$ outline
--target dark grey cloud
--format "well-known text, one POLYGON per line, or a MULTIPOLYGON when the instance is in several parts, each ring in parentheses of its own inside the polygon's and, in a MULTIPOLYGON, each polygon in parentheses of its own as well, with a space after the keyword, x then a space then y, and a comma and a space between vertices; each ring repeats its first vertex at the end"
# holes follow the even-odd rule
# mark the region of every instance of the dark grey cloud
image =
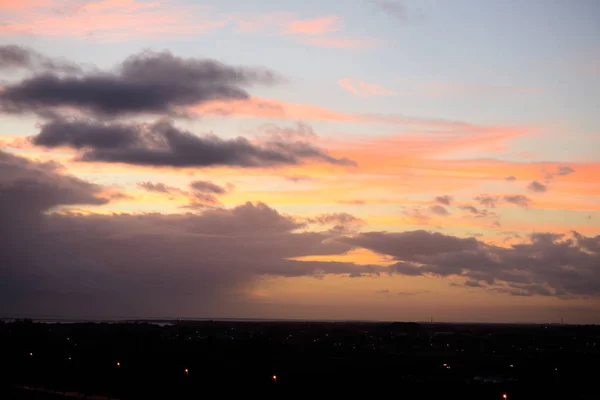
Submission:
POLYGON ((481 194, 473 198, 476 201, 483 206, 489 208, 494 208, 496 207, 499 200, 500 199, 496 196, 492 196, 487 194, 481 194))
POLYGON ((507 181, 515 181, 518 179, 514 176, 509 176, 504 179, 507 181))
POLYGON ((399 260, 408 261, 415 261, 415 256, 437 254, 465 250, 473 250, 477 248, 479 244, 476 239, 472 238, 463 239, 438 233, 433 233, 422 230, 398 233, 376 232, 371 232, 363 233, 354 237, 346 238, 345 242, 383 254, 390 255, 399 260))
POLYGON ((99 205, 107 203, 107 199, 101 197, 103 187, 82 180, 72 176, 61 174, 62 166, 54 162, 39 163, 30 161, 24 158, 13 155, 0 150, 0 208, 10 212, 3 216, 8 218, 15 213, 25 213, 32 215, 57 206, 66 205, 88 204, 99 205))
POLYGON ((429 211, 434 214, 441 216, 446 216, 450 215, 450 213, 447 209, 440 205, 434 205, 429 207, 429 211))
POLYGON ((208 181, 197 180, 190 183, 190 188, 197 192, 206 193, 221 194, 225 194, 227 191, 227 189, 208 181))
POLYGON ((226 140, 211 134, 200 136, 177 129, 171 122, 163 120, 153 124, 135 124, 105 123, 86 120, 74 120, 56 119, 43 124, 40 133, 32 138, 34 144, 49 147, 67 146, 82 150, 78 160, 84 161, 159 166, 188 167, 194 166, 203 167, 221 165, 240 167, 267 167, 281 165, 300 164, 306 159, 341 165, 354 165, 355 163, 345 158, 335 158, 310 143, 300 142, 270 141, 260 144, 254 144, 242 137, 226 140))
POLYGON ((77 75, 62 76, 52 72, 47 72, 26 78, 19 82, 5 86, 0 94, 0 105, 5 111, 16 112, 34 112, 69 107, 103 116, 114 116, 141 113, 177 115, 180 107, 187 107, 213 100, 246 99, 250 97, 244 88, 257 84, 272 84, 281 80, 278 75, 265 69, 228 66, 215 60, 186 58, 177 57, 169 52, 154 52, 147 51, 131 56, 121 63, 113 72, 88 72, 77 75))
POLYGON ((207 209, 197 214, 83 214, 76 212, 46 213, 57 205, 102 204, 107 201, 99 196, 102 188, 59 172, 55 165, 33 162, 0 152, 0 274, 0 312, 4 315, 28 314, 116 316, 120 315, 159 316, 170 315, 174 312, 184 315, 214 315, 226 312, 242 312, 250 306, 249 291, 256 280, 263 276, 287 277, 360 274, 365 275, 383 272, 385 267, 357 265, 351 263, 295 261, 290 259, 303 256, 343 254, 351 249, 351 245, 335 240, 339 236, 330 232, 299 232, 305 225, 261 203, 247 203, 232 209, 207 209))
POLYGON ((52 72, 59 73, 61 72, 74 74, 82 71, 77 65, 61 60, 54 60, 28 48, 16 45, 0 45, 0 69, 22 69, 31 70, 37 72, 52 72))
POLYGON ((34 136, 32 141, 35 145, 47 147, 59 147, 64 146, 79 149, 93 148, 94 149, 109 149, 135 146, 141 139, 142 133, 140 127, 122 124, 105 124, 89 120, 72 120, 58 119, 43 124, 38 135, 34 136))
POLYGON ((447 195, 442 195, 444 196, 439 196, 435 197, 435 201, 440 204, 448 206, 452 203, 453 199, 451 196, 447 195))
POLYGON ((5 45, 0 47, 0 68, 16 68, 27 67, 31 62, 31 55, 29 51, 22 47, 14 45, 5 45))
POLYGON ((397 233, 373 232, 359 234, 343 240, 351 244, 393 257, 398 262, 390 267, 390 272, 412 276, 428 275, 444 277, 453 276, 464 278, 466 287, 481 287, 490 290, 515 295, 538 295, 565 298, 600 296, 600 236, 586 237, 576 232, 568 235, 550 234, 536 234, 530 235, 527 242, 506 247, 501 247, 484 243, 472 238, 461 238, 423 231, 397 233))
POLYGON ((523 195, 507 195, 503 196, 504 201, 517 205, 524 208, 528 208, 531 202, 531 200, 527 197, 523 195))
POLYGON ((471 205, 465 205, 460 207, 462 209, 469 212, 471 215, 477 218, 493 218, 498 217, 498 213, 492 212, 486 209, 480 209, 471 205))
POLYGON ((537 181, 532 181, 528 186, 527 188, 532 191, 535 192, 541 193, 542 192, 546 192, 547 190, 547 186, 537 181))
POLYGON ((217 196, 226 194, 228 189, 208 181, 202 181, 198 180, 190 183, 189 185, 190 191, 167 185, 163 183, 143 182, 139 182, 137 185, 138 187, 151 192, 187 197, 190 203, 181 207, 185 209, 198 210, 206 208, 206 207, 220 204, 217 196))
MULTIPOLYGON (((332 230, 319 232, 305 231, 306 223, 282 214, 262 203, 247 203, 231 209, 207 208, 197 213, 165 215, 159 213, 102 215, 73 212, 51 212, 54 207, 84 204, 100 205, 108 201, 101 196, 107 189, 67 175, 56 163, 37 163, 0 151, 0 275, 0 311, 3 315, 16 314, 117 316, 122 315, 153 316, 172 315, 174 309, 179 315, 208 316, 250 312, 259 306, 248 295, 256 280, 266 276, 287 277, 336 275, 357 277, 385 273, 395 273, 416 276, 460 277, 466 281, 477 282, 487 289, 513 295, 547 295, 568 298, 600 295, 600 236, 540 234, 532 235, 529 242, 509 247, 489 245, 474 238, 462 238, 424 231, 394 233, 374 232, 347 234, 332 230), (396 263, 389 267, 338 262, 294 261, 297 257, 340 255, 357 248, 364 248, 392 257, 396 263)), ((143 185, 160 191, 169 187, 143 185)))

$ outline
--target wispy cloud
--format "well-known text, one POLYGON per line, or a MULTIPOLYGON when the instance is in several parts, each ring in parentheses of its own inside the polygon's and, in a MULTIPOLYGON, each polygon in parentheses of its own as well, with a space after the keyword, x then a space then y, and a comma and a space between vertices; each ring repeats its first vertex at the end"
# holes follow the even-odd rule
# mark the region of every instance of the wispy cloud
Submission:
POLYGON ((186 35, 202 33, 225 25, 226 21, 213 15, 208 16, 208 7, 185 4, 178 2, 131 0, 101 0, 81 2, 80 3, 60 1, 42 0, 38 1, 3 1, 0 9, 4 9, 6 19, 0 26, 0 35, 29 34, 47 36, 60 36, 79 37, 104 41, 119 41, 143 38, 163 38, 167 35, 186 35), (18 6, 7 6, 8 3, 18 4, 18 6))
POLYGON ((316 35, 325 34, 331 32, 335 32, 341 29, 340 25, 341 19, 337 16, 325 16, 311 19, 299 20, 295 20, 288 23, 286 31, 288 33, 297 34, 316 35))
POLYGON ((382 85, 374 83, 367 83, 363 81, 359 81, 348 78, 343 78, 338 81, 338 85, 353 95, 366 97, 371 96, 384 96, 395 95, 395 92, 382 86, 382 85))

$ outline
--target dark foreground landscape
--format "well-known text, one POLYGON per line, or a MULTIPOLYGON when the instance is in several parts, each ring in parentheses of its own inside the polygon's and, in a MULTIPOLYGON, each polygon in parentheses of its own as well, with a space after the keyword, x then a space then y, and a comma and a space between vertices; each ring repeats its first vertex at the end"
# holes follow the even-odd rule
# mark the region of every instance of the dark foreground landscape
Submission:
POLYGON ((540 325, 442 324, 340 322, 275 322, 173 321, 162 325, 144 322, 120 323, 37 323, 29 321, 0 322, 1 378, 0 399, 33 399, 102 398, 135 399, 162 398, 167 399, 244 396, 248 398, 358 396, 382 395, 399 399, 600 399, 600 326, 540 325))

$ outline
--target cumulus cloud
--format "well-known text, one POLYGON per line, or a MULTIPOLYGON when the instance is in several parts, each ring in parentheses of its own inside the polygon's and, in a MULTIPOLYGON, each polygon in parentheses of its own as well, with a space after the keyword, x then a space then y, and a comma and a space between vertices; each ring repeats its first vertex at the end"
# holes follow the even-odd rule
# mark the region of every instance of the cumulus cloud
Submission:
POLYGON ((4 217, 8 218, 16 212, 34 215, 42 211, 61 205, 75 205, 88 204, 99 205, 107 203, 107 199, 101 197, 102 187, 68 175, 64 175, 60 173, 61 168, 60 164, 53 162, 36 162, 4 152, 0 149, 0 208, 8 213, 4 217))
POLYGON ((531 200, 527 197, 523 195, 505 195, 503 198, 505 202, 511 203, 524 208, 528 208, 531 202, 531 200))
MULTIPOLYGON (((93 214, 62 211, 52 212, 56 207, 82 204, 101 205, 109 201, 101 196, 105 188, 68 175, 55 163, 42 163, 0 152, 0 274, 0 313, 10 314, 119 316, 124 315, 158 316, 172 313, 173 308, 183 315, 210 315, 249 311, 257 305, 249 300, 249 289, 263 276, 287 277, 336 275, 359 277, 372 274, 391 273, 419 276, 457 277, 509 295, 541 295, 568 298, 600 295, 600 236, 536 234, 526 243, 504 247, 487 244, 470 237, 463 238, 424 231, 392 233, 383 232, 349 233, 332 230, 317 232, 306 230, 306 222, 281 214, 263 203, 247 203, 230 209, 208 208, 196 214, 93 214), (304 261, 294 260, 300 257, 342 255, 359 247, 392 257, 396 262, 390 267, 339 262, 304 261)), ((146 183, 142 186, 161 192, 173 190, 169 187, 146 183)), ((323 217, 323 221, 332 220, 354 220, 346 216, 323 217)), ((201 184, 200 188, 214 192, 210 185, 201 184)))
POLYGON ((484 287, 490 290, 516 295, 533 295, 554 296, 563 298, 600 296, 600 236, 586 237, 578 233, 567 235, 545 234, 531 234, 528 242, 507 247, 501 247, 484 243, 472 238, 462 238, 424 231, 398 233, 374 232, 363 233, 344 240, 349 243, 392 257, 398 262, 389 268, 395 273, 413 276, 428 275, 444 277, 453 276, 464 278, 466 287, 484 287))
POLYGON ((434 205, 429 207, 430 212, 437 215, 442 216, 446 216, 450 215, 450 213, 447 209, 440 205, 434 205))
POLYGON ((284 277, 382 273, 383 267, 336 262, 296 261, 290 259, 304 256, 345 254, 353 246, 334 240, 338 236, 330 232, 309 232, 299 231, 305 225, 261 203, 249 203, 230 209, 208 209, 198 214, 112 214, 46 213, 54 206, 76 204, 102 204, 107 201, 97 196, 103 188, 58 172, 54 166, 30 161, 0 152, 0 268, 3 278, 0 282, 0 310, 3 314, 118 315, 163 315, 175 309, 187 315, 240 310, 248 304, 246 291, 260 276, 277 276, 284 277))
POLYGON ((541 193, 542 192, 546 192, 547 190, 547 186, 537 181, 532 181, 528 186, 527 188, 532 191, 535 192, 541 193))
POLYGON ((290 164, 299 164, 308 159, 339 165, 354 165, 354 161, 344 158, 335 158, 310 143, 295 141, 273 140, 260 144, 254 144, 242 137, 226 140, 212 134, 197 136, 189 132, 177 129, 171 122, 165 120, 152 124, 135 124, 105 123, 88 120, 77 120, 55 119, 42 125, 40 133, 32 138, 33 144, 48 147, 68 146, 82 151, 79 157, 81 161, 135 164, 140 165, 184 167, 196 166, 203 167, 219 165, 226 165, 240 167, 263 167, 290 164))
POLYGON ((248 99, 249 95, 244 88, 256 84, 272 84, 281 80, 276 74, 265 69, 228 66, 215 60, 186 58, 178 57, 169 52, 154 52, 146 51, 131 56, 117 66, 116 71, 104 72, 89 72, 77 75, 61 76, 51 72, 47 72, 23 79, 19 82, 6 85, 0 93, 0 105, 5 111, 18 112, 37 112, 68 107, 77 109, 103 116, 114 116, 141 113, 177 115, 179 107, 190 106, 213 100, 231 100, 248 99))
POLYGON ((447 195, 442 195, 444 196, 439 196, 435 197, 435 201, 440 204, 448 206, 452 203, 453 199, 451 196, 447 195))

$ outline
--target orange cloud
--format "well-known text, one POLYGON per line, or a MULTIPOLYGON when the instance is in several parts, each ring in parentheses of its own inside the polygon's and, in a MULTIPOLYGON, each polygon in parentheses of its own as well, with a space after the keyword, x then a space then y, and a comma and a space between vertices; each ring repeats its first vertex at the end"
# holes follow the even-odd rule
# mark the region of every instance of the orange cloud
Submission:
POLYGON ((395 92, 384 87, 378 84, 372 83, 367 83, 363 81, 359 81, 353 82, 353 80, 349 78, 345 78, 338 81, 339 86, 340 86, 350 93, 357 96, 361 96, 368 97, 366 96, 385 95, 394 95, 395 92))
POLYGON ((322 34, 333 32, 340 30, 339 24, 340 18, 336 16, 327 16, 318 18, 303 20, 296 20, 288 23, 286 33, 313 35, 322 34))
POLYGON ((82 3, 44 0, 17 2, 20 6, 7 8, 8 17, 4 24, 0 26, 0 34, 31 34, 51 36, 80 36, 107 41, 112 41, 136 38, 160 37, 167 35, 191 34, 203 32, 226 25, 224 20, 212 20, 204 17, 198 13, 206 8, 197 6, 135 0, 99 0, 82 3))

